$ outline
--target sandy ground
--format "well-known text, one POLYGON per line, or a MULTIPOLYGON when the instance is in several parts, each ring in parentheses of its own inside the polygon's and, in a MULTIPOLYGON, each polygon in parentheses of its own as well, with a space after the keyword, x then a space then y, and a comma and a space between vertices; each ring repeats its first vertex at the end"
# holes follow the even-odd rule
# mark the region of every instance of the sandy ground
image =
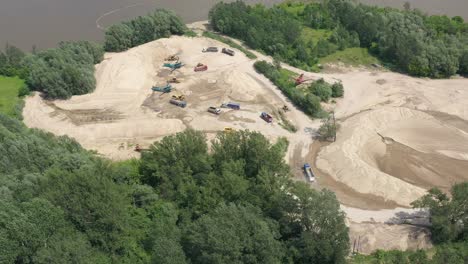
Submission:
MULTIPOLYGON (((73 97, 69 100, 45 101, 37 94, 27 99, 23 114, 26 125, 48 131, 58 135, 70 135, 84 146, 112 159, 120 160, 139 156, 133 151, 136 144, 146 147, 165 136, 190 128, 205 131, 209 139, 226 127, 259 131, 272 140, 284 136, 291 142, 285 159, 290 164, 296 180, 305 181, 301 166, 306 162, 313 164, 318 181, 310 186, 317 189, 328 188, 335 192, 347 215, 352 245, 357 240, 359 252, 369 253, 376 249, 416 249, 430 246, 426 226, 427 214, 406 207, 429 188, 436 186, 448 190, 453 183, 468 179, 463 173, 468 169, 468 79, 433 80, 414 78, 400 74, 369 69, 346 69, 331 73, 305 73, 307 78, 323 78, 330 82, 343 81, 346 96, 327 106, 335 111, 340 127, 336 142, 327 144, 316 142, 313 138, 320 124, 320 120, 312 120, 292 105, 270 81, 255 72, 252 66, 254 62, 238 51, 234 57, 218 53, 201 53, 202 49, 209 46, 226 47, 222 43, 206 38, 173 37, 152 42, 121 53, 106 54, 105 60, 96 67, 97 89, 91 94, 73 97), (292 110, 284 114, 298 128, 298 132, 291 133, 280 127, 278 111, 285 104, 292 110), (229 101, 241 102, 241 111, 224 109, 218 117, 206 111, 209 106, 216 106, 229 101), (164 58, 176 53, 186 65, 173 73, 163 68, 164 58), (172 77, 178 77, 182 82, 174 85, 175 91, 168 95, 150 91, 153 85, 164 85, 172 77), (188 106, 183 109, 168 103, 173 94, 185 94, 188 106), (258 117, 263 110, 274 115, 274 122, 270 125, 258 117), (209 66, 207 72, 194 72, 193 67, 200 62, 209 66)), ((191 26, 198 29, 203 28, 205 23, 199 22, 191 26)), ((271 61, 269 57, 256 53, 260 59, 271 61)), ((297 73, 304 73, 298 69, 282 65, 297 73)))

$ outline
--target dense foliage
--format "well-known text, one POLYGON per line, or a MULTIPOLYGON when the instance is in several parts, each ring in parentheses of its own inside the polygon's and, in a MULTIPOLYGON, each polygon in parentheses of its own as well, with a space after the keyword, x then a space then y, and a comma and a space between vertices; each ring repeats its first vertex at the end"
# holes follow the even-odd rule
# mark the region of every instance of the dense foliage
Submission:
POLYGON ((101 45, 85 41, 77 42, 61 42, 58 48, 50 49, 26 56, 21 63, 28 69, 28 73, 26 77, 26 82, 30 89, 43 92, 47 98, 58 98, 65 99, 75 95, 80 95, 88 93, 95 89, 96 81, 94 75, 94 65, 98 63, 103 59, 104 51, 101 45))
POLYGON ((421 208, 429 208, 431 215, 431 226, 432 240, 437 243, 450 242, 468 241, 468 182, 454 185, 451 190, 451 198, 437 188, 431 189, 428 194, 413 203, 413 206, 421 208))
POLYGON ((7 44, 4 51, 0 51, 0 75, 12 77, 17 76, 24 78, 27 74, 27 70, 22 64, 22 60, 26 55, 23 51, 16 47, 11 45, 7 44))
POLYGON ((259 61, 254 64, 256 71, 264 75, 271 81, 298 107, 307 114, 313 117, 320 117, 324 115, 320 102, 327 102, 332 97, 342 97, 344 93, 343 85, 340 83, 330 84, 321 79, 313 82, 306 87, 296 87, 293 76, 287 71, 281 68, 281 66, 276 66, 265 61, 259 61))
POLYGON ((218 135, 209 149, 203 134, 190 130, 165 138, 143 153, 142 160, 112 163, 83 150, 76 142, 66 137, 55 137, 50 134, 25 128, 20 122, 0 114, 0 263, 344 263, 349 247, 347 228, 344 223, 344 216, 333 193, 326 191, 314 191, 304 184, 292 182, 289 178, 289 168, 284 162, 283 156, 288 142, 283 139, 272 145, 259 133, 243 131, 218 135))
POLYGON ((181 35, 185 33, 187 29, 185 25, 177 15, 169 10, 159 9, 146 16, 140 16, 132 20, 113 25, 106 30, 105 37, 105 51, 117 52, 122 51, 160 38, 169 37, 174 34, 181 35))
POLYGON ((286 3, 268 9, 261 5, 249 6, 240 1, 232 3, 218 3, 210 12, 210 22, 214 29, 222 33, 244 40, 250 47, 261 50, 270 55, 276 56, 293 65, 305 68, 316 64, 319 58, 345 48, 359 46, 367 48, 383 60, 391 64, 397 69, 419 76, 439 77, 447 77, 457 73, 468 74, 468 26, 461 17, 449 18, 445 16, 427 16, 416 10, 401 11, 396 9, 372 7, 346 0, 328 0, 320 3, 286 3), (327 30, 332 33, 327 37, 316 39, 309 32, 314 30, 327 30))

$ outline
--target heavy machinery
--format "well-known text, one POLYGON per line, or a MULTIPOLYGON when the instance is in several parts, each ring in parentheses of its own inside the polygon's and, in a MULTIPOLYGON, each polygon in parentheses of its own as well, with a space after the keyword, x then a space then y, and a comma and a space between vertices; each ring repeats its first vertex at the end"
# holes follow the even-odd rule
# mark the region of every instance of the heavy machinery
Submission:
POLYGON ((272 123, 273 119, 273 117, 267 113, 266 112, 262 112, 260 116, 260 117, 268 123, 272 123))
POLYGON ((152 90, 157 92, 168 93, 172 91, 172 85, 168 84, 164 85, 166 86, 154 86, 151 88, 152 90))
POLYGON ((185 96, 182 94, 177 92, 176 94, 172 95, 172 99, 178 100, 179 101, 183 101, 185 100, 185 96))
POLYGON ((204 71, 208 70, 208 66, 201 63, 198 63, 196 67, 194 69, 195 72, 204 71))
POLYGON ((218 48, 216 47, 209 47, 207 48, 202 50, 203 53, 210 52, 216 52, 214 53, 218 52, 218 48))
POLYGON ((165 63, 164 62, 163 67, 171 68, 169 69, 174 70, 181 68, 183 65, 183 63, 181 62, 177 62, 175 63, 165 63))
POLYGON ((223 103, 221 106, 221 107, 226 108, 230 108, 236 110, 240 110, 240 104, 238 103, 228 102, 230 103, 223 103))
POLYGON ((138 152, 142 153, 141 152, 145 151, 149 151, 149 149, 142 148, 139 144, 136 144, 135 149, 134 147, 134 151, 138 152))
POLYGON ((236 55, 235 54, 235 52, 233 50, 225 48, 223 48, 222 51, 222 53, 232 56, 236 55))
POLYGON ((304 173, 306 174, 307 178, 308 181, 310 182, 314 182, 315 180, 315 176, 311 168, 310 164, 306 163, 305 163, 303 167, 304 173))
POLYGON ((209 107, 208 110, 208 112, 218 115, 221 114, 221 109, 214 107, 209 107))
POLYGON ((310 78, 308 79, 304 79, 304 74, 300 74, 298 78, 295 79, 295 85, 297 86, 306 82, 314 80, 310 78))
POLYGON ((181 82, 178 78, 174 77, 169 79, 166 81, 169 83, 180 83, 181 82))
POLYGON ((230 133, 235 131, 233 128, 229 127, 224 127, 224 133, 230 133))
POLYGON ((173 99, 170 99, 169 103, 170 101, 170 103, 180 107, 185 108, 187 104, 186 101, 182 101, 173 99))
POLYGON ((166 61, 179 61, 179 57, 178 56, 174 54, 175 55, 171 55, 165 58, 166 61))

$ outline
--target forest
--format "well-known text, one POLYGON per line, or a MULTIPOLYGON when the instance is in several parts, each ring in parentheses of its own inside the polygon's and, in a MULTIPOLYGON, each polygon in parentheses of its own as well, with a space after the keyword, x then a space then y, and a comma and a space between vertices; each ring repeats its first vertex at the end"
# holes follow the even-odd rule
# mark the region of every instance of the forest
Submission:
POLYGON ((319 3, 315 2, 309 3, 288 2, 269 8, 262 5, 250 6, 241 1, 230 3, 219 3, 211 9, 209 15, 210 23, 215 30, 227 35, 243 40, 250 47, 276 57, 294 66, 309 70, 318 63, 319 59, 340 50, 352 47, 362 47, 367 49, 393 69, 417 76, 440 78, 448 77, 457 74, 468 74, 468 24, 460 17, 428 16, 417 10, 402 10, 369 6, 346 0, 328 0, 319 3), (309 32, 328 32, 327 36, 317 37, 309 32))
POLYGON ((149 151, 143 153, 142 159, 119 162, 111 162, 81 148, 78 143, 67 137, 57 137, 41 131, 27 128, 19 121, 0 115, 0 241, 0 263, 344 263, 349 251, 348 232, 338 201, 332 192, 311 190, 306 184, 293 182, 289 177, 289 168, 282 159, 288 143, 284 138, 271 145, 262 134, 246 131, 218 135, 209 148, 203 133, 190 130, 171 136, 153 144, 149 151))

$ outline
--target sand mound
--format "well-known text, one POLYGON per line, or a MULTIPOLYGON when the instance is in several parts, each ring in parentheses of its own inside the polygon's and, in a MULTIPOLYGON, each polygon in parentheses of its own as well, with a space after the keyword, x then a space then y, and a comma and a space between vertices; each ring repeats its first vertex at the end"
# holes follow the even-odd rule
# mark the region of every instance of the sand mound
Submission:
POLYGON ((404 206, 408 205, 426 192, 422 187, 428 188, 434 186, 446 188, 455 182, 468 179, 459 169, 468 167, 468 161, 456 159, 452 157, 463 157, 463 153, 468 153, 468 135, 457 129, 443 124, 430 115, 423 112, 404 108, 383 107, 377 110, 368 111, 354 116, 343 122, 336 142, 322 149, 316 163, 319 168, 359 192, 380 196, 404 206), (402 150, 402 146, 408 148, 402 150), (450 152, 450 156, 445 155, 450 152))

